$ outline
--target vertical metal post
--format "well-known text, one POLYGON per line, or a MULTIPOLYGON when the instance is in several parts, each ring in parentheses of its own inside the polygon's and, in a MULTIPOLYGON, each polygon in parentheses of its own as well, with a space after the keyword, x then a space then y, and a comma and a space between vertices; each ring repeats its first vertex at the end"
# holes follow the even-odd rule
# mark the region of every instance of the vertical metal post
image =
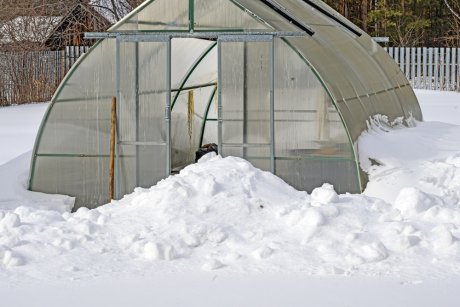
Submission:
POLYGON ((269 72, 270 84, 270 139, 271 137, 270 144, 270 152, 271 170, 274 175, 276 171, 275 152, 275 42, 273 37, 272 37, 269 48, 271 49, 269 53, 270 57, 270 62, 269 66, 270 66, 269 72))
POLYGON ((223 86, 222 77, 222 41, 218 40, 218 47, 217 45, 218 51, 218 150, 219 154, 223 156, 223 147, 222 132, 223 134, 222 127, 222 123, 223 125, 222 118, 222 84, 223 86))
POLYGON ((115 177, 115 192, 114 199, 120 199, 120 170, 119 147, 119 126, 118 121, 120 109, 121 95, 121 78, 120 73, 121 75, 120 56, 120 42, 118 38, 116 41, 116 123, 115 128, 116 126, 115 135, 115 171, 114 169, 115 177))
POLYGON ((169 37, 166 43, 166 61, 167 65, 166 78, 166 90, 167 95, 166 99, 165 118, 166 140, 166 178, 171 174, 171 38, 169 37))
POLYGON ((242 42, 243 46, 243 137, 242 143, 243 158, 247 160, 247 148, 246 143, 247 145, 248 131, 248 96, 247 63, 248 65, 247 58, 247 43, 248 42, 244 41, 242 42))
POLYGON ((193 32, 194 31, 195 15, 194 8, 195 0, 189 0, 189 32, 193 32))
MULTIPOLYGON (((140 141, 139 138, 140 134, 139 131, 140 127, 139 108, 139 42, 135 42, 135 74, 134 78, 135 86, 135 117, 136 122, 135 126, 136 132, 135 140, 136 144, 140 141)), ((134 147, 136 148, 135 152, 136 156, 136 187, 140 187, 140 167, 139 146, 137 145, 134 147)))

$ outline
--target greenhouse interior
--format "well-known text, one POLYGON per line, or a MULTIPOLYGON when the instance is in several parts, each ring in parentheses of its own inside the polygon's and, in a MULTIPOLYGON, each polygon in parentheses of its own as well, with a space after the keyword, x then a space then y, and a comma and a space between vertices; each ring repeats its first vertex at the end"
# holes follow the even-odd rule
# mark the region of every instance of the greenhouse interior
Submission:
POLYGON ((422 120, 421 110, 409 83, 396 64, 372 38, 321 1, 304 0, 148 0, 106 32, 85 34, 88 39, 97 39, 96 43, 71 69, 54 95, 43 120, 34 146, 29 181, 29 190, 75 196, 74 211, 80 207, 94 208, 130 193, 137 187, 148 188, 194 162, 197 149, 208 143, 218 144, 219 154, 244 158, 260 169, 272 172, 297 189, 309 191, 325 182, 333 185, 337 192, 361 193, 367 182, 366 174, 360 170, 356 140, 367 127, 368 118, 377 114, 387 115, 391 121, 401 117, 422 120))

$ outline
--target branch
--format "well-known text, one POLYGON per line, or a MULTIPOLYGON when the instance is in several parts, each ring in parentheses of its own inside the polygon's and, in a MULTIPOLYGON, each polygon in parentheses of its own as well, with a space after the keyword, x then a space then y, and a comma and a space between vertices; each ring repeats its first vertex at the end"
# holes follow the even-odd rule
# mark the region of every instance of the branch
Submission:
POLYGON ((448 8, 455 17, 460 20, 460 16, 457 12, 456 13, 450 5, 447 0, 444 0, 444 2, 448 8))

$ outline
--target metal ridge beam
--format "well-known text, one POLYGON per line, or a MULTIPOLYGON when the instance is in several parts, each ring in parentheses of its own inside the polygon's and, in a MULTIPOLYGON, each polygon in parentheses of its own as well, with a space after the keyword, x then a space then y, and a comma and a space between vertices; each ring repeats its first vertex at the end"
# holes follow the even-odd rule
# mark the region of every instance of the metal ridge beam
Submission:
POLYGON ((186 38, 209 39, 217 39, 221 36, 230 36, 234 35, 243 36, 257 36, 264 35, 276 37, 303 37, 311 34, 310 33, 301 31, 297 32, 277 31, 271 31, 243 32, 239 31, 229 32, 157 32, 153 31, 151 32, 87 32, 83 35, 85 39, 99 39, 116 38, 122 41, 132 41, 153 40, 157 38, 186 38))

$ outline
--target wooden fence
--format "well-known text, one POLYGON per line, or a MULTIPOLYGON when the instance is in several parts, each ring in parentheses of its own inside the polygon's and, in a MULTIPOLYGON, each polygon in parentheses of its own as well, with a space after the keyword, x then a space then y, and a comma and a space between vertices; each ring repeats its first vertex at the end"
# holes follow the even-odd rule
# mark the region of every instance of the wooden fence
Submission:
POLYGON ((460 48, 385 48, 392 58, 396 61, 403 72, 410 81, 413 88, 418 89, 449 91, 460 91, 460 48))
MULTIPOLYGON (((65 50, 57 51, 11 52, 0 52, 0 106, 46 101, 50 100, 57 87, 65 75, 80 56, 87 51, 89 47, 77 46, 68 46, 65 50)), ((452 91, 460 91, 460 48, 385 48, 388 53, 398 64, 415 89, 422 89, 452 91)))
POLYGON ((36 102, 49 101, 62 79, 79 57, 82 54, 87 51, 88 47, 77 47, 69 46, 65 50, 55 51, 35 51, 13 52, 0 52, 0 106, 36 102))

